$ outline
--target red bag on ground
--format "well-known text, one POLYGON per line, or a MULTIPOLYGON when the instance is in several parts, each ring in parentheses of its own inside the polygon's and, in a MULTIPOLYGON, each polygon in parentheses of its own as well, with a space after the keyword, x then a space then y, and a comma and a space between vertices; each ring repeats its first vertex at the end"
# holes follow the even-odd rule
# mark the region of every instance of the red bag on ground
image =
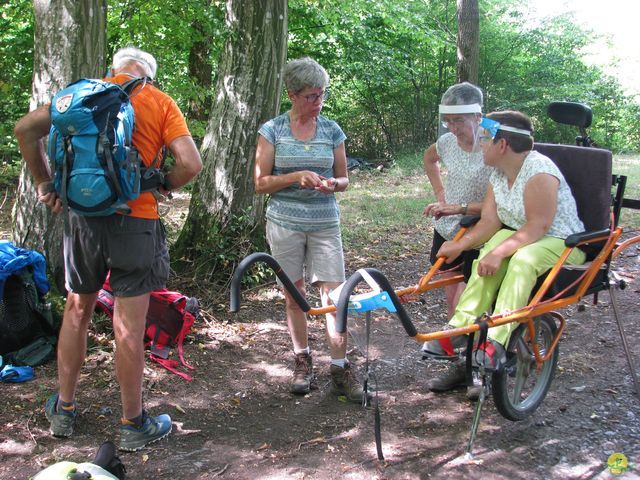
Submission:
MULTIPOLYGON (((192 380, 191 376, 177 369, 182 365, 189 369, 194 369, 184 358, 183 349, 183 341, 199 314, 199 301, 195 298, 186 296, 181 293, 164 289, 159 289, 151 292, 149 307, 146 319, 145 338, 145 345, 150 347, 150 359, 179 376, 188 380, 192 380), (168 358, 170 349, 176 346, 178 350, 180 362, 168 358)), ((113 318, 114 300, 108 278, 99 293, 96 303, 96 309, 113 318)))

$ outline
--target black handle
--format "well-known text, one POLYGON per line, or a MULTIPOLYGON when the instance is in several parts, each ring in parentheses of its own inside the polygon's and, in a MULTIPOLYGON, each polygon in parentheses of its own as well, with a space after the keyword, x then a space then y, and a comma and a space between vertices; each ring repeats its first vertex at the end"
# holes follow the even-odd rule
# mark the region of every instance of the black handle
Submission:
MULTIPOLYGON (((387 292, 397 311, 397 314, 405 330, 410 337, 414 337, 418 333, 407 313, 398 298, 388 280, 379 270, 372 268, 365 269, 383 290, 387 292)), ((346 332, 347 325, 348 306, 349 298, 355 288, 363 279, 362 275, 357 271, 348 278, 343 287, 338 301, 337 308, 336 330, 340 333, 346 332)))
POLYGON ((240 263, 236 269, 233 276, 230 288, 230 312, 235 313, 239 311, 240 307, 240 290, 242 278, 246 270, 256 262, 264 262, 271 268, 283 284, 284 287, 304 312, 308 312, 311 308, 309 304, 273 257, 266 253, 258 252, 245 257, 240 263))

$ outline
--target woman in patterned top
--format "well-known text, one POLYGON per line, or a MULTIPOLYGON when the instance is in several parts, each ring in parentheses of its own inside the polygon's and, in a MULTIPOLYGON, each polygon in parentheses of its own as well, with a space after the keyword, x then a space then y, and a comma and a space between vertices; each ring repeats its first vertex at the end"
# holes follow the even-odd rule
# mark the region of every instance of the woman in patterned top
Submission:
MULTIPOLYGON (((437 201, 427 205, 424 210, 424 215, 434 217, 434 235, 430 258, 432 265, 437 260, 436 254, 443 243, 447 240, 452 240, 459 228, 459 223, 463 215, 480 213, 490 174, 493 169, 483 163, 482 152, 477 140, 482 113, 483 93, 479 88, 467 82, 451 86, 443 95, 439 109, 442 121, 440 127, 446 128, 438 140, 424 152, 424 168, 437 201), (440 164, 445 167, 446 173, 443 180, 441 175, 440 164)), ((449 319, 453 313, 459 297, 465 286, 464 282, 444 287, 449 319)), ((451 269, 460 265, 466 260, 469 265, 476 257, 478 253, 468 252, 458 257, 444 268, 451 269)))
MULTIPOLYGON (((482 152, 478 142, 479 126, 482 114, 483 93, 479 88, 467 82, 451 86, 443 95, 439 109, 441 120, 439 126, 441 130, 438 140, 424 152, 424 169, 436 197, 436 202, 425 206, 424 215, 433 217, 434 231, 430 258, 432 265, 437 259, 436 255, 445 240, 452 240, 459 228, 459 223, 463 215, 480 213, 490 174, 493 169, 484 164, 482 152), (446 169, 446 176, 441 176, 440 164, 446 169)), ((464 362, 459 362, 456 366, 458 374, 451 380, 447 378, 433 378, 426 386, 433 391, 446 391, 466 384, 464 362)), ((464 282, 444 287, 449 319, 452 315, 459 298, 466 285, 464 282)), ((457 269, 460 265, 467 273, 478 254, 478 250, 471 250, 456 257, 451 263, 444 266, 445 269, 457 269)), ((466 395, 471 399, 475 399, 480 392, 477 388, 469 387, 466 395)), ((423 350, 428 346, 425 342, 423 350)))
MULTIPOLYGON (((533 150, 532 126, 529 118, 520 112, 506 111, 489 114, 480 124, 485 129, 480 138, 486 164, 495 167, 481 212, 481 220, 457 242, 444 242, 437 255, 452 260, 468 249, 484 244, 473 266, 473 273, 449 323, 454 328, 470 325, 481 315, 491 310, 495 301, 494 313, 499 314, 526 306, 538 277, 554 265, 565 248, 564 240, 567 236, 584 231, 584 227, 578 215, 575 201, 563 176, 555 164, 548 158, 533 150)), ((474 362, 487 368, 495 368, 505 360, 505 346, 517 322, 513 322, 489 329, 487 342, 474 348, 474 362)), ((453 349, 466 346, 466 334, 428 343, 428 353, 440 357, 453 356, 453 349)), ((586 261, 586 255, 579 249, 574 249, 568 258, 568 263, 580 265, 586 261)))
MULTIPOLYGON (((339 210, 334 193, 344 191, 349 185, 344 141, 346 137, 337 123, 320 115, 323 104, 328 95, 329 76, 323 67, 309 57, 289 61, 284 70, 284 82, 292 105, 291 110, 265 123, 259 130, 254 177, 256 194, 270 194, 266 215, 267 238, 273 256, 301 293, 305 296, 305 270, 310 283, 319 288, 323 306, 329 304, 329 292, 345 280, 344 262, 339 219, 339 210)), ((307 394, 314 383, 312 360, 308 340, 306 315, 288 293, 284 291, 288 325, 294 348, 295 365, 291 386, 292 393, 307 394)), ((346 357, 347 336, 336 331, 334 314, 326 314, 326 330, 331 356, 332 391, 355 402, 361 402, 363 393, 360 383, 356 380, 346 357)))

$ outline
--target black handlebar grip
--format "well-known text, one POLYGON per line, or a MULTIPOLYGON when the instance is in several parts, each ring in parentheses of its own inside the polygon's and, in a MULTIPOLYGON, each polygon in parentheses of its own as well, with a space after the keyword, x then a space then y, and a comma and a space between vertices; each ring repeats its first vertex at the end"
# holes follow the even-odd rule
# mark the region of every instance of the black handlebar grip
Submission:
POLYGON ((256 262, 264 262, 271 268, 283 284, 284 287, 304 312, 308 312, 311 308, 308 303, 274 258, 267 253, 257 252, 245 257, 240 263, 236 269, 233 276, 230 288, 230 312, 235 313, 239 311, 240 307, 240 290, 242 277, 247 269, 256 262))
MULTIPOLYGON (((410 318, 398 298, 388 280, 379 270, 372 268, 365 269, 383 290, 387 292, 397 311, 397 314, 405 330, 410 337, 414 337, 418 333, 410 318)), ((356 272, 348 278, 343 287, 338 302, 337 309, 336 330, 340 333, 346 332, 349 299, 353 291, 360 281, 363 280, 362 275, 358 272, 356 272)))

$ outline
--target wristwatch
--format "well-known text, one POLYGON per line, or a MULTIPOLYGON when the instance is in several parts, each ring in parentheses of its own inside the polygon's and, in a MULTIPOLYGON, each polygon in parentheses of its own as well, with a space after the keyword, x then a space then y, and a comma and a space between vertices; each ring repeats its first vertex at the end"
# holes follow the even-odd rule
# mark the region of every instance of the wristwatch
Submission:
POLYGON ((467 213, 468 208, 468 204, 467 203, 463 203, 462 205, 461 203, 462 211, 461 215, 466 215, 467 213))

